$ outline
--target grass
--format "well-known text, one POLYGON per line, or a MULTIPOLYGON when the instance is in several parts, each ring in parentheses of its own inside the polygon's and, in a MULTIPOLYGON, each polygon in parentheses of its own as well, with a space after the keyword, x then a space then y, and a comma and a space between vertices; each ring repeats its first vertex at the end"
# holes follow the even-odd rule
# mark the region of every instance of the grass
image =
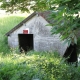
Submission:
POLYGON ((10 50, 9 49, 7 41, 7 36, 5 34, 15 26, 25 18, 25 17, 22 16, 10 15, 11 16, 7 15, 5 16, 1 16, 0 19, 0 52, 2 52, 6 53, 10 50))
MULTIPOLYGON (((0 54, 0 80, 31 80, 35 79, 44 80, 56 80, 57 75, 56 77, 56 75, 59 73, 55 73, 55 76, 51 73, 55 72, 54 68, 57 69, 56 65, 59 65, 61 60, 61 59, 56 53, 56 56, 54 52, 54 54, 49 52, 50 53, 46 52, 39 52, 41 53, 37 52, 31 51, 29 52, 25 55, 26 54, 17 54, 12 52, 11 54, 6 54, 5 56, 2 54, 0 54)), ((59 72, 60 74, 60 71, 59 72)))
POLYGON ((7 54, 5 56, 2 52, 0 55, 0 80, 37 80, 35 79, 42 80, 79 80, 80 78, 80 67, 75 68, 74 66, 69 66, 68 64, 64 63, 63 59, 57 54, 59 53, 53 52, 39 52, 31 51, 26 54, 26 56, 23 52, 23 54, 19 54, 15 53, 15 51, 11 52, 11 54, 7 54))

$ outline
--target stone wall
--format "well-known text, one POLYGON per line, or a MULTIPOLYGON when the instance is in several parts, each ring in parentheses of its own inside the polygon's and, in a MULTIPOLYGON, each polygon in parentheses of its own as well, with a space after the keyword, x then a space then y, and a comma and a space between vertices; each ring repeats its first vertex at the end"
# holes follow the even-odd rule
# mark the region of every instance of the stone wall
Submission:
POLYGON ((8 38, 8 42, 10 47, 18 47, 19 46, 18 39, 18 34, 23 34, 23 30, 27 28, 29 28, 29 34, 33 34, 34 36, 34 40, 33 38, 34 42, 34 50, 39 51, 51 51, 58 50, 56 51, 60 52, 61 55, 63 55, 67 47, 67 45, 63 45, 63 42, 60 41, 59 35, 51 35, 51 32, 50 31, 52 27, 50 26, 46 26, 48 23, 43 17, 39 16, 35 15, 37 16, 35 16, 30 20, 27 22, 22 25, 24 26, 22 26, 11 34, 8 38))

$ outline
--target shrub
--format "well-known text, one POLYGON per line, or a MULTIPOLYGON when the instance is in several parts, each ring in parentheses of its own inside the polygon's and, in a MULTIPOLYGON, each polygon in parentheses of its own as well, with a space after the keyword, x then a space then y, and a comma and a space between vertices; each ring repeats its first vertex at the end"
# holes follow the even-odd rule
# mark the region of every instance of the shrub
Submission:
POLYGON ((32 51, 28 52, 25 56, 25 54, 15 54, 17 53, 6 54, 5 57, 2 53, 0 56, 0 80, 79 80, 80 74, 79 75, 80 71, 80 67, 74 67, 72 64, 71 66, 64 62, 64 58, 63 60, 62 57, 59 56, 58 53, 54 52, 39 52, 32 51))

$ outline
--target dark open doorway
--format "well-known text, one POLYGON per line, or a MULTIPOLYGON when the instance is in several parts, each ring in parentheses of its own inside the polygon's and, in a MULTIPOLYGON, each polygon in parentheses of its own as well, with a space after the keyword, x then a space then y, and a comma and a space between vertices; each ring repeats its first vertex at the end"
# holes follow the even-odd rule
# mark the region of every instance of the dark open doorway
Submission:
POLYGON ((67 62, 70 64, 76 63, 75 64, 76 67, 77 65, 77 53, 76 49, 77 45, 75 43, 74 45, 70 44, 70 45, 67 49, 64 55, 62 56, 65 57, 67 62))
POLYGON ((33 34, 18 34, 19 46, 20 52, 25 51, 26 52, 33 49, 33 34))

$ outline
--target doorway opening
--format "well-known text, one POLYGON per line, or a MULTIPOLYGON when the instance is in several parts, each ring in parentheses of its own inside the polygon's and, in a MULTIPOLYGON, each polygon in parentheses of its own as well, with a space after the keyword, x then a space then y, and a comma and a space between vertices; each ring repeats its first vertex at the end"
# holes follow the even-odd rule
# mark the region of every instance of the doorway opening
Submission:
POLYGON ((20 52, 24 52, 22 51, 26 52, 30 50, 33 50, 33 34, 18 34, 19 46, 20 52))

